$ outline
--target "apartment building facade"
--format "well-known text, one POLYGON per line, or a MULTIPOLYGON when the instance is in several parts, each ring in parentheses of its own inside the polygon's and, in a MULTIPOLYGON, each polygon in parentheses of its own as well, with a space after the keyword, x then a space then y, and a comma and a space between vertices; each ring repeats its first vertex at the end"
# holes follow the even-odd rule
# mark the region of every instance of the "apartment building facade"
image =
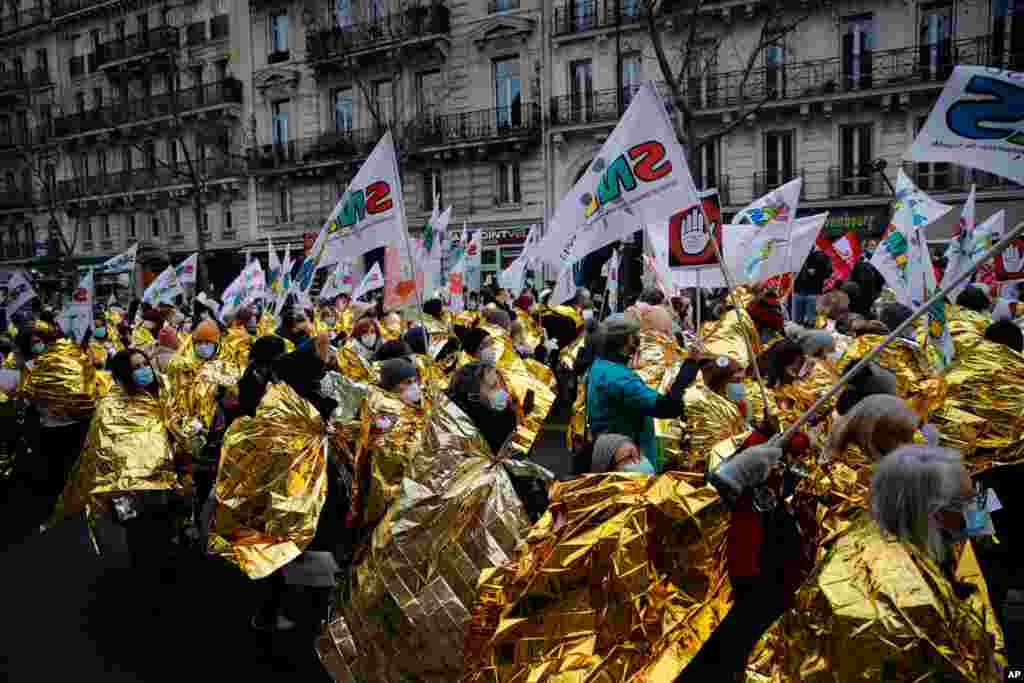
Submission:
MULTIPOLYGON (((257 187, 257 220, 261 237, 272 237, 276 248, 288 241, 294 249, 309 243, 366 156, 387 128, 392 130, 400 159, 403 193, 410 232, 415 233, 427 222, 436 196, 441 207, 453 206, 452 232, 461 231, 463 223, 484 233, 484 270, 495 272, 517 256, 531 224, 543 222, 545 186, 542 157, 542 92, 543 2, 496 0, 476 2, 402 2, 341 0, 312 7, 295 3, 259 0, 254 15, 255 144, 250 149, 249 166, 257 187)), ((358 272, 383 255, 372 252, 357 267, 358 272)))
MULTIPOLYGON (((53 4, 0 15, 0 155, 5 174, 0 203, 0 255, 15 262, 36 258, 54 225, 80 224, 74 254, 83 259, 110 256, 135 240, 171 259, 194 252, 202 223, 215 284, 237 275, 243 252, 265 253, 267 238, 296 252, 308 247, 325 218, 386 127, 392 130, 398 147, 408 225, 413 234, 425 224, 435 198, 454 209, 450 231, 483 230, 483 270, 494 274, 517 256, 531 224, 543 224, 599 149, 642 80, 654 80, 667 93, 638 0, 258 0, 126 5, 88 0, 52 0, 53 4), (185 150, 201 163, 201 219, 194 219, 195 195, 180 168, 185 150), (55 174, 54 193, 41 192, 55 174)), ((955 63, 980 64, 1024 70, 1024 6, 1020 0, 864 0, 818 4, 795 0, 786 13, 807 13, 799 28, 761 53, 746 79, 744 70, 766 10, 761 3, 726 0, 702 4, 693 59, 680 82, 699 136, 715 132, 755 105, 757 110, 725 134, 687 151, 698 187, 718 189, 726 218, 757 197, 795 177, 803 177, 802 214, 830 211, 829 230, 879 234, 890 215, 891 188, 900 167, 938 200, 961 205, 973 183, 977 185, 979 220, 1004 207, 1010 226, 1024 219, 1024 189, 1003 179, 948 164, 904 164, 904 154, 955 63)), ((666 11, 658 23, 672 68, 679 69, 692 13, 666 11)), ((930 240, 950 235, 958 211, 929 228, 930 240)), ((369 254, 357 271, 382 255, 369 254)))
MULTIPOLYGON (((854 227, 867 236, 880 234, 891 215, 892 188, 900 168, 939 201, 962 205, 972 184, 976 185, 979 221, 1005 207, 1009 227, 1024 219, 1024 189, 1004 179, 948 164, 910 164, 901 161, 955 64, 977 64, 1024 70, 1024 4, 1012 0, 915 2, 911 0, 862 0, 853 2, 829 2, 815 12, 809 2, 794 2, 786 13, 786 22, 809 13, 797 30, 763 50, 744 82, 745 64, 758 38, 765 11, 757 2, 710 2, 702 6, 697 43, 679 84, 694 115, 698 134, 706 136, 736 121, 745 110, 758 109, 727 134, 688 151, 696 183, 701 188, 718 188, 726 219, 755 198, 796 177, 803 177, 802 215, 830 210, 828 229, 837 233, 854 227)), ((553 7, 549 80, 553 94, 549 108, 552 202, 571 187, 620 115, 640 80, 663 80, 638 3, 622 0, 572 0, 553 7)), ((689 26, 688 13, 663 20, 662 35, 671 64, 679 69, 689 26)), ((960 215, 956 209, 929 229, 929 240, 940 241, 949 237, 960 215)))
POLYGON ((236 12, 244 3, 215 0, 122 3, 105 0, 38 0, 44 3, 25 10, 34 23, 0 21, 5 32, 0 38, 0 80, 9 86, 0 96, 9 105, 0 112, 0 161, 4 169, 3 200, 0 204, 0 252, 10 262, 46 271, 65 258, 82 263, 98 262, 138 242, 143 265, 140 286, 162 267, 197 250, 201 239, 211 272, 220 258, 232 259, 239 245, 248 240, 247 170, 244 161, 244 104, 251 79, 248 68, 248 14, 236 12))

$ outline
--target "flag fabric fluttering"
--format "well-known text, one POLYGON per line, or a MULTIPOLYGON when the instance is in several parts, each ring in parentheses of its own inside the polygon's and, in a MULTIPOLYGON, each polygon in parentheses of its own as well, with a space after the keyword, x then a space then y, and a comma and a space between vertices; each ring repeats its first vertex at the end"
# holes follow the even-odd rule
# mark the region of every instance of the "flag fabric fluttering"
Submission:
POLYGON ((223 305, 220 312, 221 320, 223 321, 244 305, 263 298, 266 290, 266 280, 259 259, 252 259, 242 272, 224 291, 222 297, 223 305))
POLYGON ((592 252, 641 230, 643 225, 666 221, 673 215, 691 208, 700 203, 683 148, 679 143, 665 107, 652 82, 648 81, 641 86, 618 124, 582 176, 558 204, 537 254, 541 260, 559 270, 567 263, 576 263, 592 252), (573 251, 565 256, 571 242, 573 251))
POLYGON ((278 289, 274 303, 274 308, 275 314, 279 317, 288 296, 292 290, 292 283, 291 272, 294 266, 294 262, 290 255, 290 244, 286 244, 284 258, 282 262, 280 275, 278 278, 278 289))
POLYGON ((268 237, 268 268, 266 273, 268 290, 275 298, 280 292, 280 281, 282 268, 282 264, 273 246, 271 238, 268 237))
POLYGON ((618 300, 620 280, 621 257, 618 250, 616 250, 606 264, 607 266, 605 300, 607 303, 607 309, 610 314, 618 313, 618 300))
MULTIPOLYGON (((973 264, 971 257, 974 236, 976 217, 975 207, 976 203, 976 187, 972 184, 971 190, 961 212, 961 217, 949 242, 945 254, 947 263, 942 282, 943 287, 950 285, 961 275, 972 268, 973 264)), ((954 301, 967 285, 965 283, 950 291, 950 300, 954 301)))
POLYGON ((331 274, 326 280, 320 292, 319 297, 321 301, 328 301, 333 299, 342 294, 351 294, 353 287, 352 277, 353 263, 350 259, 339 262, 331 274))
POLYGON ((61 330, 78 344, 82 343, 89 332, 94 326, 94 273, 91 268, 81 279, 68 304, 64 306, 58 319, 61 330))
POLYGON ((916 187, 908 175, 901 169, 898 174, 895 189, 896 200, 893 209, 898 210, 904 203, 908 204, 911 211, 912 225, 916 227, 923 227, 937 220, 952 210, 952 206, 940 203, 916 187))
POLYGON ((111 258, 96 267, 96 272, 101 273, 124 273, 134 271, 136 263, 138 247, 138 242, 126 251, 111 258))
POLYGON ((179 285, 183 288, 188 285, 195 285, 197 278, 198 253, 194 253, 175 267, 175 276, 179 285))
POLYGON ((525 287, 526 271, 532 267, 534 259, 534 249, 539 237, 539 226, 535 223, 530 228, 521 253, 509 266, 499 274, 498 281, 501 288, 508 290, 517 298, 525 287))
POLYGON ((26 274, 22 271, 18 269, 9 279, 6 286, 8 291, 6 307, 7 320, 11 320, 14 314, 30 301, 37 296, 31 282, 26 274))
POLYGON ((864 253, 859 236, 855 231, 851 231, 835 240, 831 240, 824 235, 819 235, 815 246, 831 259, 832 274, 823 286, 823 291, 828 291, 849 278, 854 267, 864 253))
POLYGON ((185 295, 177 276, 177 269, 169 265, 147 288, 143 293, 142 301, 154 306, 163 303, 173 303, 176 297, 185 295))
POLYGON ((725 244, 723 257, 729 266, 735 284, 753 284, 767 281, 771 278, 799 272, 811 251, 828 217, 826 212, 791 221, 769 221, 762 225, 750 224, 724 226, 725 244))
POLYGON ((1013 72, 981 66, 958 66, 953 70, 927 119, 904 158, 918 162, 947 162, 978 169, 1024 185, 1024 164, 1021 156, 1024 151, 1024 121, 1019 114, 1024 108, 1024 72, 1013 72))
POLYGON ((790 226, 795 219, 798 210, 802 184, 802 177, 797 178, 779 187, 758 199, 736 214, 732 222, 738 225, 754 225, 762 227, 780 223, 790 226))
POLYGON ((404 234, 401 180, 391 131, 388 130, 373 149, 326 220, 313 246, 303 262, 297 279, 301 291, 308 291, 312 285, 315 271, 322 267, 332 266, 342 259, 358 257, 376 248, 399 245, 404 234))
POLYGON ((353 294, 353 300, 360 299, 367 294, 373 291, 384 287, 385 284, 380 262, 375 262, 368 272, 364 276, 358 287, 353 294))

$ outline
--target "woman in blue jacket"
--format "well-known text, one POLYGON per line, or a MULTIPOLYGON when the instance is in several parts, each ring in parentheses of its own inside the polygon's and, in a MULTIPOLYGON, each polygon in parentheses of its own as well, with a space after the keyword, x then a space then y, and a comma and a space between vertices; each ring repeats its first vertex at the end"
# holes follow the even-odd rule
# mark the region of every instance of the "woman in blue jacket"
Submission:
POLYGON ((683 395, 700 369, 702 360, 689 359, 683 363, 667 395, 663 395, 650 388, 629 365, 640 344, 640 325, 627 317, 606 321, 599 332, 601 355, 591 366, 587 380, 586 413, 592 438, 596 439, 605 433, 622 434, 635 442, 649 465, 651 474, 655 473, 657 466, 657 446, 654 428, 654 418, 667 419, 681 417, 684 413, 683 395))

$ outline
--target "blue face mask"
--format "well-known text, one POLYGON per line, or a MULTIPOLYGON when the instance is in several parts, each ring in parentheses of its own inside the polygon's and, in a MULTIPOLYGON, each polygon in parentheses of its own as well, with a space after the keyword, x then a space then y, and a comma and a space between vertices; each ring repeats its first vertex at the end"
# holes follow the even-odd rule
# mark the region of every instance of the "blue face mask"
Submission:
POLYGON ((202 343, 196 345, 195 349, 198 356, 204 359, 208 359, 212 357, 216 351, 216 345, 211 343, 202 343))
POLYGON ((619 467, 619 471, 626 472, 643 474, 652 476, 656 474, 656 473, 650 461, 643 457, 641 457, 640 462, 624 464, 619 467))
POLYGON ((733 402, 739 402, 746 399, 746 388, 744 384, 740 383, 728 383, 725 388, 726 398, 733 402))
POLYGON ((498 389, 492 396, 490 400, 491 406, 496 412, 504 412, 508 405, 508 394, 504 390, 498 389))
POLYGON ((97 328, 94 332, 94 337, 98 339, 102 339, 106 338, 107 334, 106 328, 97 328))
POLYGON ((132 374, 133 380, 136 385, 144 387, 151 385, 155 379, 155 375, 153 369, 149 367, 141 367, 133 370, 132 374))
POLYGON ((46 350, 46 344, 42 342, 35 342, 31 347, 31 352, 35 355, 39 355, 43 354, 46 350))

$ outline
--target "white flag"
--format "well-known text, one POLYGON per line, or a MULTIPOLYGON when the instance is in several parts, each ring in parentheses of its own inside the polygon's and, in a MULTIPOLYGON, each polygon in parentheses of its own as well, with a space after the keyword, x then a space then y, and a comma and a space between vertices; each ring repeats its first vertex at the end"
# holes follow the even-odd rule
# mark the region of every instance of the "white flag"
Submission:
POLYGON ((93 314, 94 282, 93 270, 90 269, 86 275, 82 278, 74 291, 70 302, 62 309, 59 319, 60 326, 65 335, 74 340, 77 344, 81 344, 87 334, 94 326, 93 314))
POLYGON ((286 244, 286 248, 283 263, 282 261, 281 273, 278 279, 278 289, 275 302, 275 313, 279 315, 286 299, 292 288, 291 273, 294 263, 293 259, 290 256, 290 244, 286 244))
POLYGON ((641 229, 644 224, 663 222, 675 214, 697 205, 699 200, 683 150, 676 137, 663 102, 658 96, 652 82, 646 82, 641 87, 616 127, 584 174, 559 204, 549 224, 550 228, 539 249, 539 259, 560 270, 567 263, 575 262, 601 247, 624 238, 641 229), (574 240, 573 253, 563 259, 567 247, 574 240))
POLYGON ((370 292, 384 287, 384 279, 379 260, 372 267, 364 276, 359 286, 353 295, 353 300, 359 299, 370 292))
POLYGON ((576 295, 577 289, 575 282, 573 263, 567 263, 562 268, 558 275, 554 289, 550 298, 550 302, 555 305, 560 305, 566 303, 576 295))
POLYGON ((194 253, 177 266, 175 268, 175 274, 178 283, 183 287, 187 285, 196 283, 197 275, 196 271, 197 269, 198 254, 194 253))
POLYGON ((184 296, 184 292, 180 285, 176 275, 176 268, 172 266, 168 266, 146 289, 143 295, 142 301, 151 305, 155 306, 161 303, 172 303, 177 295, 184 296))
POLYGON ((606 264, 607 267, 605 300, 608 305, 608 310, 610 314, 615 314, 618 310, 619 277, 620 273, 621 258, 617 249, 606 264))
POLYGON ((138 247, 138 243, 136 243, 130 249, 108 260, 96 267, 96 272, 107 273, 122 273, 134 271, 135 267, 138 247))
POLYGON ((374 249, 389 245, 400 245, 404 234, 401 181, 392 136, 390 129, 379 141, 326 220, 309 254, 306 258, 299 276, 299 284, 302 290, 309 290, 316 269, 336 264, 339 260, 358 257, 374 249))
POLYGON ((244 268, 242 272, 225 290, 222 296, 223 305, 220 314, 222 321, 241 307, 264 296, 265 292, 265 277, 258 259, 254 259, 244 268))
POLYGON ((14 314, 32 299, 38 297, 29 279, 24 272, 19 270, 12 274, 8 281, 6 286, 8 291, 6 309, 8 320, 11 320, 14 314))
POLYGON ((772 221, 764 225, 749 224, 724 226, 723 234, 725 243, 723 255, 736 285, 762 282, 774 276, 799 272, 813 248, 818 235, 824 226, 828 216, 827 212, 794 220, 791 226, 788 222, 772 221))
POLYGON ((905 156, 909 160, 919 162, 947 162, 978 169, 1024 184, 1024 74, 980 66, 956 66, 920 132, 905 156))
POLYGON ((739 212, 733 220, 733 224, 768 226, 776 223, 791 224, 797 213, 802 185, 802 178, 799 177, 777 188, 754 202, 739 212))
POLYGON ((464 287, 471 291, 479 291, 481 287, 481 281, 482 271, 481 267, 482 251, 482 231, 477 229, 469 240, 464 253, 464 287))
POLYGON ((267 286, 275 298, 279 293, 282 264, 273 247, 272 242, 270 237, 268 237, 268 269, 266 274, 267 278, 267 286))
POLYGON ((510 291, 514 297, 518 297, 524 289, 526 272, 532 265, 532 254, 536 240, 534 236, 540 233, 536 224, 531 226, 525 242, 523 250, 520 254, 509 266, 499 274, 498 281, 499 287, 510 291))
POLYGON ((325 282, 323 287, 320 293, 319 298, 324 301, 330 301, 342 294, 351 294, 353 287, 352 277, 353 271, 353 263, 350 259, 344 261, 340 261, 325 282))
POLYGON ((953 207, 936 201, 915 186, 909 176, 901 169, 898 174, 895 188, 896 198, 894 204, 895 214, 906 202, 910 209, 911 225, 918 228, 926 226, 940 218, 950 211, 953 207))
MULTIPOLYGON (((960 220, 947 246, 946 254, 947 264, 941 285, 945 287, 951 284, 963 273, 973 267, 971 256, 976 218, 975 210, 976 194, 975 186, 972 185, 970 193, 962 209, 960 220)), ((954 301, 967 285, 965 282, 949 293, 950 300, 954 301)))
POLYGON ((925 275, 920 269, 917 244, 921 241, 922 232, 916 229, 913 224, 913 213, 910 203, 904 202, 897 209, 871 260, 871 264, 878 270, 894 293, 898 302, 912 308, 921 303, 925 288, 925 275))

